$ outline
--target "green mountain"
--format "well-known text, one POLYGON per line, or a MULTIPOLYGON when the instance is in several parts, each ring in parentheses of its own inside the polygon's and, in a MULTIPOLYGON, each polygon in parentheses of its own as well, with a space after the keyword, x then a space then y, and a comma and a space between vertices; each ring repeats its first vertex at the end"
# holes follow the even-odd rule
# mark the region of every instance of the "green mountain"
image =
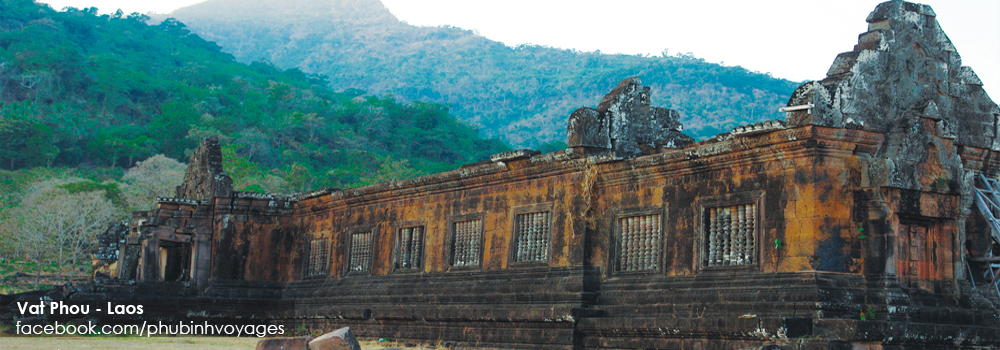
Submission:
MULTIPOLYGON (((207 40, 216 42, 241 62, 263 61, 328 77, 331 87, 336 90, 356 88, 379 94, 391 94, 403 100, 422 100, 448 104, 459 119, 482 126, 485 135, 502 138, 517 146, 532 146, 564 139, 566 118, 575 108, 593 105, 622 78, 637 75, 653 90, 654 104, 679 110, 689 134, 702 140, 740 124, 784 117, 776 111, 784 105, 797 83, 736 67, 726 67, 689 56, 653 57, 591 53, 537 46, 508 47, 465 30, 452 27, 416 27, 400 22, 377 0, 211 0, 177 10, 171 14, 207 40)), ((622 36, 646 35, 622 29, 622 36)))
POLYGON ((146 16, 139 14, 98 15, 96 8, 57 11, 29 0, 0 0, 0 169, 20 169, 46 165, 131 167, 134 163, 160 153, 180 161, 205 136, 219 133, 229 155, 227 167, 240 187, 292 192, 328 186, 353 186, 451 169, 509 148, 499 141, 481 139, 476 129, 450 116, 446 105, 421 102, 399 103, 392 96, 372 97, 359 90, 333 91, 322 77, 306 74, 298 69, 281 70, 264 63, 241 64, 215 44, 190 33, 183 23, 170 19, 148 26, 146 16))

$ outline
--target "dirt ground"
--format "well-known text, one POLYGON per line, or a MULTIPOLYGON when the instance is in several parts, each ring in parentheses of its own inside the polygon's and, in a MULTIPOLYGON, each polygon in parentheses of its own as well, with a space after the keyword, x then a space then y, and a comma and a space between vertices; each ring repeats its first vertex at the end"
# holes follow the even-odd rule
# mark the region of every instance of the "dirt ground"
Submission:
MULTIPOLYGON (((149 338, 129 337, 13 337, 0 335, 0 349, 7 350, 35 350, 40 349, 63 350, 93 349, 126 350, 226 350, 254 350, 259 338, 213 337, 153 337, 149 338)), ((404 349, 428 349, 428 347, 407 347, 403 345, 389 342, 361 341, 362 350, 377 350, 389 347, 398 347, 404 349)), ((437 346, 438 350, 443 349, 437 346)))

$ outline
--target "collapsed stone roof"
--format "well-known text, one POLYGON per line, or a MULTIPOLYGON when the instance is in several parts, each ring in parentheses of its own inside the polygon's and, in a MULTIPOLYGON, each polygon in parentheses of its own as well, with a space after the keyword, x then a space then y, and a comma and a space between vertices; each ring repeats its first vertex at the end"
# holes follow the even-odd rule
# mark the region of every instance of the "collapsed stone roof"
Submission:
POLYGON ((828 71, 825 79, 804 84, 793 93, 788 105, 810 107, 788 115, 791 125, 818 125, 841 128, 852 128, 887 133, 912 126, 917 116, 937 121, 935 129, 929 131, 955 140, 956 144, 991 149, 1000 149, 997 137, 999 109, 982 88, 982 83, 970 67, 962 66, 961 57, 938 23, 930 6, 900 1, 883 2, 867 17, 868 31, 859 35, 859 41, 852 51, 839 54, 828 71))
MULTIPOLYGON (((811 125, 871 131, 885 134, 882 145, 872 158, 862 160, 871 186, 932 190, 935 185, 953 193, 964 193, 963 206, 971 205, 972 173, 964 171, 963 162, 955 148, 961 146, 1000 151, 999 127, 1000 110, 982 88, 982 83, 970 67, 962 66, 960 55, 936 21, 934 12, 929 6, 901 1, 880 3, 867 18, 868 31, 859 35, 859 41, 852 51, 838 54, 823 80, 808 82, 796 88, 785 109, 790 127, 811 125)), ((996 169, 978 169, 992 175, 996 169)))
POLYGON ((623 80, 610 92, 604 96, 596 109, 587 107, 578 109, 569 116, 567 131, 567 145, 574 148, 611 149, 616 157, 628 158, 650 153, 654 148, 679 148, 694 142, 692 138, 682 132, 683 128, 679 120, 679 114, 675 110, 650 106, 650 88, 643 85, 638 77, 631 77, 623 80))

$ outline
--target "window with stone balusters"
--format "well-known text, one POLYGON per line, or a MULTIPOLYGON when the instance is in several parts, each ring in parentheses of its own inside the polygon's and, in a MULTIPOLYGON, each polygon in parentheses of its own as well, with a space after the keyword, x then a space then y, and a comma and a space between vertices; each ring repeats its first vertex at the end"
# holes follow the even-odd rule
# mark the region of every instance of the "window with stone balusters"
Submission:
POLYGON ((308 277, 322 276, 326 274, 328 265, 327 263, 329 247, 328 240, 326 239, 314 239, 310 241, 305 274, 308 277))
POLYGON ((351 233, 349 239, 349 247, 348 274, 363 274, 371 272, 371 267, 373 251, 373 244, 374 230, 366 230, 351 233))
POLYGON ((622 272, 645 271, 651 271, 659 269, 662 231, 662 215, 658 213, 650 213, 631 216, 619 217, 617 224, 617 263, 616 270, 622 272))
POLYGON ((401 270, 416 269, 421 269, 423 243, 424 239, 424 226, 416 226, 414 227, 407 227, 399 229, 398 234, 396 261, 396 268, 401 270))
POLYGON ((452 223, 453 235, 451 258, 451 265, 455 267, 475 267, 480 265, 482 242, 482 221, 480 217, 466 220, 456 221, 452 223))
POLYGON ((513 262, 545 262, 548 258, 551 224, 551 211, 550 211, 515 214, 514 229, 513 262))
POLYGON ((706 245, 707 243, 705 260, 706 266, 743 266, 756 264, 757 256, 757 231, 758 225, 756 203, 734 205, 706 208, 705 213, 706 245))

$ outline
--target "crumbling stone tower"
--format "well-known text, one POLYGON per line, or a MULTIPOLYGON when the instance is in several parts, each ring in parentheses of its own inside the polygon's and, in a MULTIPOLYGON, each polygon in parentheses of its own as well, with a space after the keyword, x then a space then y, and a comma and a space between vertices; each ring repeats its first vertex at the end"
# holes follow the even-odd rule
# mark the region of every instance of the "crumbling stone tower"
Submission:
POLYGON ((196 149, 189 160, 183 183, 176 188, 176 198, 196 200, 210 200, 216 197, 228 197, 232 191, 232 179, 224 173, 221 147, 217 136, 212 136, 203 140, 196 149))
MULTIPOLYGON (((811 125, 876 132, 885 135, 875 154, 861 159, 863 190, 860 195, 869 203, 865 219, 871 220, 877 229, 893 232, 885 237, 872 237, 886 245, 887 265, 866 265, 870 272, 884 272, 905 275, 919 273, 893 258, 906 258, 906 252, 890 249, 894 242, 907 240, 912 225, 900 224, 928 214, 929 196, 957 195, 954 229, 956 247, 969 246, 975 255, 989 249, 989 239, 967 236, 967 231, 990 231, 978 216, 972 218, 978 226, 965 228, 972 212, 974 180, 977 174, 996 175, 995 153, 1000 147, 998 135, 1000 110, 982 88, 982 83, 970 67, 964 66, 956 49, 937 23, 934 12, 929 6, 899 1, 881 3, 868 17, 869 30, 859 36, 859 42, 852 51, 840 54, 830 68, 825 79, 804 84, 795 91, 788 105, 802 107, 788 113, 789 124, 796 126, 811 125), (902 212, 892 204, 891 196, 911 196, 915 193, 926 193, 914 199, 913 207, 902 212)), ((956 248, 954 270, 946 272, 957 280, 966 275, 962 263, 969 251, 956 248)))

